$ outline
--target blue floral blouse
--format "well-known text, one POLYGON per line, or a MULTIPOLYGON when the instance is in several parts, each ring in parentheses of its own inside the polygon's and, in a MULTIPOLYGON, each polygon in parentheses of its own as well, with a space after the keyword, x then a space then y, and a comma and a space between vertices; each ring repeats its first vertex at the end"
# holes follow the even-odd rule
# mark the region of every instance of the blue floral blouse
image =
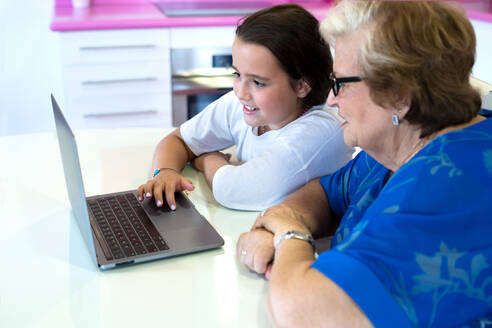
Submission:
POLYGON ((320 180, 334 214, 341 220, 332 241, 332 249, 320 254, 313 266, 341 287, 360 307, 376 327, 492 327, 492 117, 470 127, 445 134, 435 139, 389 178, 389 170, 363 152, 337 172, 320 180))

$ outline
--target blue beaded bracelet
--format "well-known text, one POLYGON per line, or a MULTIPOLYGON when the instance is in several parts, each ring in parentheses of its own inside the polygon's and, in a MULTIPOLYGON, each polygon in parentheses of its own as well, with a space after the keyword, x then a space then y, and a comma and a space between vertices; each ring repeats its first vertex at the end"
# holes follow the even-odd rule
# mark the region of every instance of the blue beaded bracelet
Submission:
POLYGON ((162 168, 156 169, 153 174, 153 178, 154 177, 158 174, 163 170, 168 169, 173 171, 179 174, 181 173, 179 172, 175 169, 168 167, 164 167, 162 168))

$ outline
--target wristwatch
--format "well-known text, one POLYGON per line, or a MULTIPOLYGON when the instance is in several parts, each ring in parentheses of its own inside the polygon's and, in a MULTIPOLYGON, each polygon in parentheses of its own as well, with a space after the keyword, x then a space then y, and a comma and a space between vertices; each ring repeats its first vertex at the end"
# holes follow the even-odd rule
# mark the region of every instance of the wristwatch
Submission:
POLYGON ((292 238, 306 241, 310 243, 313 248, 314 252, 316 253, 315 241, 314 241, 313 237, 309 234, 294 230, 290 230, 280 236, 280 238, 275 242, 274 246, 275 250, 277 250, 281 242, 287 239, 292 239, 292 238))

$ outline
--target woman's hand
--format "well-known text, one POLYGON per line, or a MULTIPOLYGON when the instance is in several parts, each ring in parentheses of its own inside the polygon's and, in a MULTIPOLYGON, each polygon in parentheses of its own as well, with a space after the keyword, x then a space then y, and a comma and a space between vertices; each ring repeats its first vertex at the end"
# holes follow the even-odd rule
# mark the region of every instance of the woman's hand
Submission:
POLYGON ((265 229, 274 235, 274 239, 275 241, 288 231, 293 230, 299 231, 307 234, 311 234, 310 230, 306 226, 298 215, 289 207, 283 204, 279 204, 270 208, 266 211, 259 215, 254 224, 251 230, 260 229, 265 229))
POLYGON ((239 262, 255 272, 262 274, 266 273, 273 260, 275 250, 273 244, 273 234, 263 229, 257 229, 252 231, 241 234, 237 242, 237 255, 239 262))
POLYGON ((261 213, 256 220, 250 232, 241 234, 237 243, 237 255, 239 262, 255 272, 262 274, 266 274, 267 280, 269 277, 269 272, 275 255, 274 241, 286 232, 290 230, 295 230, 309 234, 309 230, 289 207, 281 204, 270 208, 266 211, 261 213))
POLYGON ((163 193, 165 193, 166 201, 172 211, 176 209, 175 192, 178 192, 186 190, 193 191, 194 187, 191 181, 171 169, 162 169, 159 173, 145 184, 140 186, 137 191, 139 200, 143 201, 144 197, 149 198, 154 197, 157 206, 160 207, 163 205, 163 193))
POLYGON ((230 160, 231 156, 232 155, 227 153, 223 153, 219 151, 213 151, 215 152, 205 153, 197 157, 193 160, 192 159, 192 164, 195 169, 201 172, 203 172, 207 162, 218 162, 223 164, 224 166, 224 161, 228 163, 230 160))

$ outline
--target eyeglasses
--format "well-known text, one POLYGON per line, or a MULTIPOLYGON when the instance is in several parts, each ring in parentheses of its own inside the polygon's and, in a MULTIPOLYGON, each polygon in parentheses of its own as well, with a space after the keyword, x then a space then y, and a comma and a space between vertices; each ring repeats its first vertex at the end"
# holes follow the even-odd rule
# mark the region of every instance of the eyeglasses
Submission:
POLYGON ((365 78, 356 76, 348 77, 336 78, 333 73, 331 73, 329 78, 331 83, 330 87, 332 88, 334 96, 337 96, 340 90, 344 87, 345 87, 345 84, 353 82, 360 82, 364 80, 364 79, 365 78))

